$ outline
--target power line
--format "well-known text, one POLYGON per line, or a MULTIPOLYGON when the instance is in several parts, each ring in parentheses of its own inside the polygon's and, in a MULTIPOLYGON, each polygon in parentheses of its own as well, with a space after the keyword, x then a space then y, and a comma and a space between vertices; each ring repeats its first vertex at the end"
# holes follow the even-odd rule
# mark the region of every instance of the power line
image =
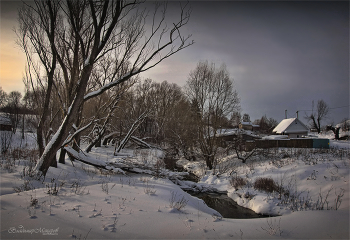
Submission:
MULTIPOLYGON (((337 107, 329 108, 331 111, 331 109, 335 109, 342 108, 349 107, 350 105, 345 106, 337 107)), ((300 111, 315 111, 313 110, 297 110, 300 111)))
POLYGON ((329 108, 331 109, 335 109, 340 108, 349 107, 350 105, 345 106, 339 107, 329 108))

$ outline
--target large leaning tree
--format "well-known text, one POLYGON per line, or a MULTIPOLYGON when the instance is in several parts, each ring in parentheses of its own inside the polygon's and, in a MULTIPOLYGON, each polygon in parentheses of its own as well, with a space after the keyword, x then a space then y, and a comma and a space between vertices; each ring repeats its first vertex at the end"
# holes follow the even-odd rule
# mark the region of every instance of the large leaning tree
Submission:
POLYGON ((188 22, 190 17, 190 10, 187 3, 179 3, 179 16, 176 21, 166 24, 167 4, 157 2, 153 4, 136 1, 81 0, 39 1, 25 2, 19 12, 19 20, 20 26, 17 32, 19 44, 27 55, 26 82, 34 91, 39 88, 44 90, 45 96, 42 103, 41 116, 37 131, 39 148, 41 155, 35 169, 39 176, 45 176, 50 164, 55 160, 56 152, 65 144, 70 142, 93 122, 85 122, 81 116, 85 101, 86 102, 108 91, 113 91, 114 87, 154 67, 165 59, 192 44, 191 35, 184 36, 181 31, 188 22), (47 113, 50 106, 50 100, 53 95, 59 96, 63 117, 49 142, 43 142, 42 131, 48 117, 47 113), (98 88, 92 82, 92 74, 103 77, 104 71, 98 71, 105 62, 113 63, 110 67, 111 71, 98 88))
POLYGON ((233 79, 230 78, 229 73, 224 64, 217 68, 214 63, 210 63, 206 62, 199 62, 194 70, 190 72, 185 88, 185 91, 191 103, 197 123, 197 139, 202 157, 205 159, 207 167, 211 169, 215 168, 216 162, 216 156, 219 144, 218 141, 218 134, 223 131, 230 115, 240 109, 240 100, 237 92, 234 87, 233 79))

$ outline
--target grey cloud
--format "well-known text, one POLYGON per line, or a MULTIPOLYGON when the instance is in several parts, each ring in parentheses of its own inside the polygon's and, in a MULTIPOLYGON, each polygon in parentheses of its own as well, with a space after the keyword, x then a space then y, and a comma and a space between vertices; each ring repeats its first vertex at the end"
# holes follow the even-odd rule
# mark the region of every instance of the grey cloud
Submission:
MULTIPOLYGON (((195 68, 197 62, 201 60, 213 61, 218 64, 225 63, 235 82, 240 95, 243 111, 251 115, 251 119, 260 118, 263 114, 281 120, 284 116, 284 110, 288 108, 291 115, 302 108, 311 108, 312 100, 324 99, 331 107, 344 106, 349 104, 349 11, 349 2, 343 2, 237 2, 191 2, 193 8, 192 17, 188 28, 193 34, 195 44, 162 64, 169 65, 176 69, 176 62, 181 62, 181 73, 166 77, 166 79, 184 85, 184 71, 195 68)), ((346 107, 342 112, 334 112, 333 120, 339 121, 343 118, 349 116, 349 111, 346 107)))

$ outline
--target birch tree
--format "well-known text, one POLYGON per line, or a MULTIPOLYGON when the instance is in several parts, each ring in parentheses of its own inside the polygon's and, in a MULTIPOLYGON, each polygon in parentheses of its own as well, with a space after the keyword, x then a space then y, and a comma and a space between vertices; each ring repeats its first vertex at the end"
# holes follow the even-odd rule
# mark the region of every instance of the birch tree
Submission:
MULTIPOLYGON (((191 35, 184 36, 181 31, 188 22, 190 17, 189 5, 185 3, 180 3, 179 18, 171 24, 166 24, 167 4, 156 2, 152 11, 144 7, 144 3, 136 1, 80 0, 72 1, 68 0, 62 1, 35 1, 30 5, 25 3, 20 11, 20 27, 18 31, 18 40, 27 56, 28 72, 32 85, 41 79, 45 79, 41 84, 45 89, 46 99, 51 97, 53 88, 58 90, 64 117, 58 129, 45 147, 35 168, 39 176, 45 176, 53 158, 68 136, 80 132, 78 128, 85 128, 80 118, 84 103, 122 83, 128 81, 133 77, 154 67, 167 58, 192 44, 191 35), (113 61, 113 72, 100 87, 93 89, 91 85, 92 73, 107 58, 113 61), (127 65, 129 70, 121 77, 118 73, 127 65)), ((46 121, 45 113, 42 113, 42 122, 46 121)))

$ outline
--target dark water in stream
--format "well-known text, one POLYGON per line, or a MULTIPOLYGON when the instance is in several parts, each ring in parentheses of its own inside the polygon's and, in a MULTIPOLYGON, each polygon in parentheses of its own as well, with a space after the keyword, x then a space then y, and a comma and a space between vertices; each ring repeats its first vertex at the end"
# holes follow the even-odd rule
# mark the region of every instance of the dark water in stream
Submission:
POLYGON ((214 209, 220 213, 224 218, 244 219, 257 218, 261 218, 268 217, 270 216, 261 215, 256 213, 250 209, 239 206, 235 201, 230 198, 225 194, 215 193, 204 193, 189 191, 185 191, 193 196, 194 196, 203 200, 210 208, 214 209))
MULTIPOLYGON (((198 192, 190 191, 186 190, 186 192, 194 196, 203 200, 210 208, 214 209, 220 213, 224 218, 244 219, 255 218, 260 218, 269 217, 269 216, 258 214, 250 209, 239 206, 236 202, 227 196, 227 194, 219 193, 198 192)), ((165 165, 166 163, 167 168, 173 171, 182 171, 184 170, 176 166, 176 161, 178 160, 172 159, 164 159, 165 165)), ((189 174, 184 180, 189 181, 198 182, 199 179, 193 174, 189 174)))

